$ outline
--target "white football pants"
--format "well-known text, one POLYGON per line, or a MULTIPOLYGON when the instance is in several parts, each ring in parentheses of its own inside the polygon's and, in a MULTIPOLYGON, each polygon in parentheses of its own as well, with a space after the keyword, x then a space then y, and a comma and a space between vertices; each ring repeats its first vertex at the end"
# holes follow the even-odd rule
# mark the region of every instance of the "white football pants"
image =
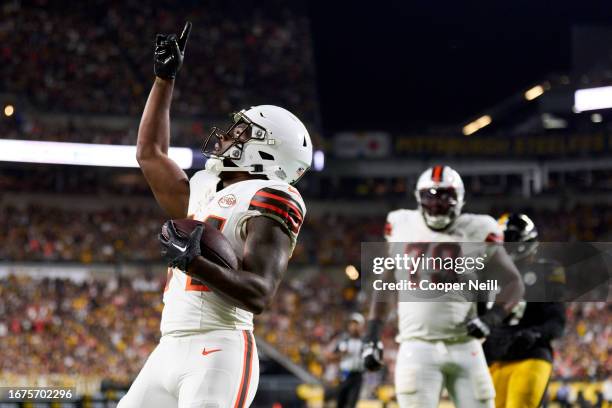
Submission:
POLYGON ((457 343, 451 343, 415 340, 405 341, 401 343, 397 358, 395 374, 395 384, 397 400, 400 408, 438 408, 442 386, 446 387, 451 398, 457 408, 493 408, 495 393, 494 388, 480 342, 474 339, 465 342, 457 343))
POLYGON ((208 332, 180 337, 175 337, 167 335, 162 337, 159 344, 151 354, 127 393, 118 404, 118 408, 239 408, 248 407, 253 400, 259 382, 259 363, 255 341, 251 331, 229 330, 214 330, 208 332))

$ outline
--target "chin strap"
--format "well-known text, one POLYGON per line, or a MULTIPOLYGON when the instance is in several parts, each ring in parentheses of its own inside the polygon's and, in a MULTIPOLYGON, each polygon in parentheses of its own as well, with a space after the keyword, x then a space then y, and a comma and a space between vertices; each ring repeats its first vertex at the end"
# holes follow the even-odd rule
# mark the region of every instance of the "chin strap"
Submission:
POLYGON ((205 169, 213 174, 218 175, 222 172, 246 172, 258 174, 264 174, 264 169, 265 169, 263 165, 254 165, 245 167, 237 166, 225 166, 223 163, 223 159, 216 157, 212 157, 208 158, 205 164, 205 169))

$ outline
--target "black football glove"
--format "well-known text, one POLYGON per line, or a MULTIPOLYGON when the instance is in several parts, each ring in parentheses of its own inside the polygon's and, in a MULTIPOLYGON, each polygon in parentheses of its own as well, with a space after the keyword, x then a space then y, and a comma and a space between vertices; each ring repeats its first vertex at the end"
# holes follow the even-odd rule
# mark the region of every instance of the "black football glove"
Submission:
POLYGON ((383 361, 383 345, 379 338, 380 332, 384 324, 379 320, 370 320, 368 323, 367 334, 363 341, 362 356, 364 367, 370 371, 376 371, 382 368, 384 364, 383 361))
POLYGON ((167 35, 165 34, 157 34, 155 42, 154 63, 154 71, 156 76, 165 79, 174 79, 182 66, 186 44, 190 34, 192 24, 188 20, 179 38, 174 34, 167 35))
POLYGON ((371 341, 364 344, 362 353, 363 363, 365 368, 370 371, 377 371, 381 369, 384 365, 383 360, 383 344, 380 340, 375 342, 371 341))
POLYGON ((197 225, 188 238, 176 231, 172 221, 165 221, 162 227, 162 231, 158 236, 161 246, 161 256, 168 266, 177 268, 183 271, 187 271, 187 268, 193 259, 201 254, 200 242, 204 229, 204 224, 197 225))
POLYGON ((523 352, 532 348, 540 337, 540 333, 534 330, 528 329, 520 330, 513 335, 512 342, 509 349, 509 353, 519 352, 523 352))
POLYGON ((486 313, 469 321, 466 326, 467 334, 479 339, 487 337, 491 333, 491 329, 501 324, 507 313, 506 313, 502 307, 498 305, 494 305, 493 308, 489 309, 486 313))
POLYGON ((507 356, 508 352, 513 340, 513 332, 501 326, 493 329, 482 345, 487 359, 493 360, 500 360, 507 356))

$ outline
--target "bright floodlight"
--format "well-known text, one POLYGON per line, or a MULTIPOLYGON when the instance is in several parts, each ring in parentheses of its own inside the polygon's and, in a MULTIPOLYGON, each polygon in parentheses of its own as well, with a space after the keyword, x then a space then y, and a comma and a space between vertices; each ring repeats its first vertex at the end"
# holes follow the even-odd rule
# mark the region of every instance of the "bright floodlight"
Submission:
POLYGON ((484 115, 463 127, 463 133, 466 137, 476 132, 484 127, 488 125, 492 122, 492 118, 488 115, 484 115))
POLYGON ((612 86, 605 86, 607 87, 602 87, 583 89, 579 89, 575 91, 574 106, 576 111, 580 112, 584 111, 604 109, 612 108, 612 86))
POLYGON ((12 116, 14 113, 14 106, 10 104, 9 104, 4 107, 4 115, 8 117, 12 116))
POLYGON ((347 265, 345 269, 345 273, 347 277, 351 280, 357 280, 359 277, 359 272, 355 266, 353 265, 347 265))
MULTIPOLYGON (((139 167, 136 158, 136 146, 94 144, 51 142, 5 139, 0 139, 0 161, 75 165, 109 167, 139 167)), ((192 150, 188 148, 174 148, 170 147, 168 153, 169 157, 175 161, 181 168, 186 169, 191 168, 193 157, 192 150)))
POLYGON ((538 85, 531 88, 524 93, 524 96, 526 100, 530 101, 535 99, 542 95, 544 92, 544 88, 542 85, 538 85))
POLYGON ((324 167, 325 160, 325 156, 323 151, 319 150, 316 150, 313 155, 313 169, 316 171, 322 171, 324 167))

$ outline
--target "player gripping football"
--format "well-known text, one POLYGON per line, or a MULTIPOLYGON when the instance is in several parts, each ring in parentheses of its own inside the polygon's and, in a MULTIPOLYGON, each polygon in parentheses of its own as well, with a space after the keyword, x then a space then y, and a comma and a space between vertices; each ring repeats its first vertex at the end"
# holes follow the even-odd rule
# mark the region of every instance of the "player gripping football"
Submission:
MULTIPOLYGON (((482 249, 489 252, 485 273, 489 274, 494 270, 502 289, 493 307, 479 318, 476 313, 476 304, 465 300, 428 302, 424 301, 398 301, 399 333, 397 339, 400 344, 395 368, 395 391, 400 408, 438 408, 442 386, 446 387, 457 408, 493 407, 495 394, 480 340, 487 336, 493 327, 501 323, 522 296, 523 288, 518 271, 501 245, 482 249)), ((494 243, 503 241, 503 234, 495 219, 486 215, 461 213, 464 200, 464 186, 459 174, 448 166, 436 166, 427 170, 420 176, 415 193, 419 210, 399 209, 388 214, 385 235, 391 255, 400 251, 416 256, 450 252, 449 256, 460 256, 462 243, 494 243)), ((387 305, 380 292, 374 292, 364 351, 364 363, 367 369, 379 369, 382 364, 382 345, 378 338, 386 316, 387 305)), ((410 279, 437 280, 442 272, 419 270, 410 279)), ((406 279, 400 270, 386 277, 385 281, 406 279)))
POLYGON ((168 155, 170 132, 169 114, 175 78, 182 65, 191 24, 187 23, 181 35, 158 35, 155 42, 154 69, 156 77, 142 116, 138 134, 137 157, 141 169, 159 204, 172 219, 193 218, 207 223, 195 228, 189 237, 178 233, 170 221, 165 224, 160 238, 164 260, 170 265, 165 291, 161 327, 162 338, 119 405, 120 408, 145 407, 197 407, 242 408, 250 405, 257 389, 259 372, 257 351, 252 332, 252 316, 266 310, 285 272, 305 215, 305 204, 293 185, 311 165, 312 145, 307 129, 298 118, 283 108, 269 105, 257 106, 234 114, 232 123, 227 130, 213 129, 202 150, 207 158, 206 169, 197 173, 190 179, 168 155), (237 270, 220 265, 200 255, 200 239, 211 226, 219 229, 236 253, 241 264, 237 270))

